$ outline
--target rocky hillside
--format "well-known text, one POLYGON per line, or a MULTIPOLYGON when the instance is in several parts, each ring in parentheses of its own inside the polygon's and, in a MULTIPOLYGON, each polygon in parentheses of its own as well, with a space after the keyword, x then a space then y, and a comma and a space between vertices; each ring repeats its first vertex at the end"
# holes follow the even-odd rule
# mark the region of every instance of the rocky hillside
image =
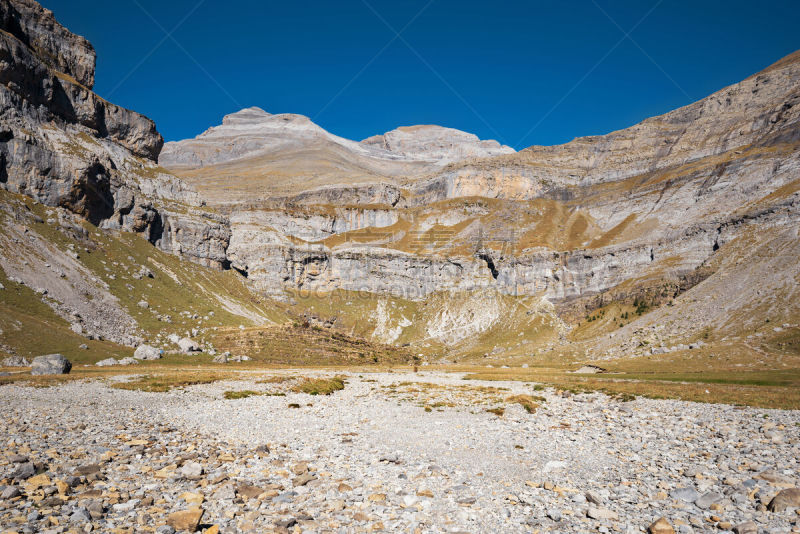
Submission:
MULTIPOLYGON (((577 139, 565 145, 514 150, 457 130, 435 126, 404 127, 357 142, 333 135, 299 114, 272 115, 256 107, 236 112, 194 139, 165 145, 151 120, 103 100, 92 92, 96 54, 89 43, 59 25, 52 13, 30 0, 0 0, 0 167, 1 203, 0 266, 16 297, 0 290, 8 310, 32 294, 74 334, 130 344, 175 332, 157 319, 193 310, 192 288, 198 287, 217 317, 228 313, 218 327, 246 319, 244 326, 256 327, 303 314, 305 322, 386 343, 411 346, 423 356, 511 357, 564 349, 589 358, 671 351, 690 344, 756 340, 796 350, 798 214, 800 191, 800 56, 797 52, 741 82, 685 107, 608 135, 577 139), (138 283, 141 268, 174 282, 179 290, 138 283), (167 300, 161 307, 152 305, 158 291, 167 300)), ((31 309, 21 318, 0 325, 7 348, 14 350, 8 328, 18 331, 38 313, 31 309)), ((181 333, 199 331, 198 319, 190 319, 181 333)))

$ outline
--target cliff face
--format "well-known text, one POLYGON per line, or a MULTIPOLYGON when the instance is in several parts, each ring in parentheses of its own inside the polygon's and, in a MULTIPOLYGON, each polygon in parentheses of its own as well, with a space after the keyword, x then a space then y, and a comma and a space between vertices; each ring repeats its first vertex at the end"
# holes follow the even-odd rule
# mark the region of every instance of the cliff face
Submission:
MULTIPOLYGON (((272 197, 260 205, 253 203, 230 205, 232 244, 229 254, 233 266, 248 274, 260 289, 275 294, 290 288, 367 290, 419 298, 438 291, 489 288, 512 294, 541 294, 560 301, 591 295, 641 277, 683 277, 700 266, 747 221, 770 219, 776 224, 792 224, 797 209, 793 186, 800 173, 798 146, 800 139, 800 56, 793 55, 767 70, 696 103, 623 130, 554 147, 532 147, 519 153, 449 164, 439 171, 386 183, 344 187, 331 184, 285 197, 272 197), (345 220, 364 221, 358 224, 344 224, 345 220)), ((392 132, 363 142, 386 149, 414 151, 415 143, 403 145, 392 132)))
POLYGON ((230 232, 226 218, 206 211, 198 194, 156 163, 164 141, 152 121, 142 115, 107 102, 94 93, 95 53, 90 43, 58 24, 52 13, 31 0, 0 0, 0 188, 5 189, 0 204, 0 213, 5 219, 0 240, 0 266, 5 274, 36 290, 59 316, 73 324, 73 333, 132 345, 140 338, 134 319, 109 292, 109 285, 90 275, 87 267, 76 260, 78 252, 61 250, 44 236, 26 230, 30 225, 42 223, 12 195, 21 194, 57 211, 49 220, 88 252, 93 246, 79 220, 84 219, 101 229, 136 232, 158 247, 204 265, 220 268, 228 266, 226 253, 230 232))
MULTIPOLYGON (((223 204, 232 224, 228 260, 262 292, 275 296, 297 289, 324 295, 342 289, 425 301, 442 292, 485 292, 549 299, 572 318, 618 297, 632 302, 641 295, 683 292, 707 278, 719 251, 753 231, 771 235, 797 224, 800 166, 800 54, 793 54, 758 74, 688 106, 607 135, 581 138, 561 146, 529 148, 521 152, 451 160, 451 145, 431 141, 447 139, 438 127, 402 128, 364 141, 360 144, 413 159, 425 154, 438 158, 438 164, 399 174, 361 175, 344 184, 339 177, 324 180, 286 158, 293 150, 262 146, 246 133, 237 117, 228 118, 221 129, 237 128, 248 151, 269 150, 270 170, 263 177, 275 178, 273 171, 295 176, 293 187, 278 194, 272 184, 260 186, 260 166, 249 168, 250 176, 226 182, 234 188, 249 187, 248 195, 258 201, 233 201, 212 184, 232 176, 215 164, 180 173, 196 183, 211 204, 223 204)), ((463 133, 452 135, 491 150, 504 150, 463 133)), ((386 324, 384 330, 394 332, 397 325, 386 324)), ((225 150, 237 151, 236 142, 225 150)))
POLYGON ((27 195, 46 205, 63 207, 102 227, 143 233, 154 244, 183 254, 202 263, 224 265, 227 229, 223 223, 190 214, 202 203, 196 193, 155 164, 164 142, 153 122, 142 115, 107 102, 90 90, 94 81, 95 51, 86 40, 71 33, 57 22, 52 13, 31 0, 2 0, 0 5, 0 183, 9 191, 27 195), (215 244, 199 243, 208 225, 218 230, 213 231, 215 244), (200 237, 173 229, 187 226, 199 229, 200 237))
POLYGON ((16 37, 55 70, 73 78, 78 83, 89 89, 93 88, 95 71, 96 55, 93 47, 87 40, 70 32, 57 22, 52 12, 44 8, 33 0, 3 0, 0 4, 0 23, 4 31, 16 37))

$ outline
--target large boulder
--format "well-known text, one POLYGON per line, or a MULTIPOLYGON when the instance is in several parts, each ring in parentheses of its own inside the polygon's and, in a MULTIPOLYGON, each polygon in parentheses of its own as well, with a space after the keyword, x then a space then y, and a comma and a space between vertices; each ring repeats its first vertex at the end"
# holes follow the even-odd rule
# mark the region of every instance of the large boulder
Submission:
POLYGON ((37 357, 33 359, 31 374, 34 375, 49 375, 68 374, 72 367, 72 363, 60 354, 51 354, 37 357))
POLYGON ((18 356, 11 356, 4 359, 1 363, 3 367, 27 367, 32 364, 25 358, 17 355, 18 356))
POLYGON ((187 337, 180 339, 177 344, 183 353, 200 352, 200 346, 193 340, 187 337))
POLYGON ((138 360, 156 360, 162 358, 162 351, 154 347, 147 345, 140 345, 135 351, 133 357, 138 360))

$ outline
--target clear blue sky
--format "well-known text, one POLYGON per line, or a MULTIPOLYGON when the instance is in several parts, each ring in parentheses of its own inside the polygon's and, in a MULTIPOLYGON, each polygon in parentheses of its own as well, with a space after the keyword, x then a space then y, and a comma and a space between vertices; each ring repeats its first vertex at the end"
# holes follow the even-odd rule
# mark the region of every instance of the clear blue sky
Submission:
POLYGON ((65 26, 91 40, 98 52, 96 91, 104 98, 152 117, 167 140, 193 137, 240 107, 258 106, 272 113, 302 113, 333 133, 356 140, 409 124, 441 124, 497 139, 518 149, 535 144, 558 144, 583 135, 602 134, 686 104, 740 80, 800 47, 800 6, 797 0, 754 2, 750 0, 574 0, 483 1, 461 0, 298 0, 288 1, 240 0, 42 0, 65 26))

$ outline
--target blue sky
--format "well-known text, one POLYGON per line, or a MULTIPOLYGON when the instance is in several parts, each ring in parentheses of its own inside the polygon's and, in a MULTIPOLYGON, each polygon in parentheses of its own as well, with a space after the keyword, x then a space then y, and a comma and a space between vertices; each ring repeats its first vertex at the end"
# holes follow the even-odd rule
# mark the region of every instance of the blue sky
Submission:
POLYGON ((797 1, 554 0, 550 1, 394 0, 298 0, 283 2, 256 0, 41 0, 67 28, 88 38, 99 52, 95 91, 109 100, 152 117, 167 141, 193 137, 241 107, 258 106, 272 113, 301 113, 335 134, 357 140, 407 124, 441 124, 497 139, 516 148, 562 143, 579 136, 607 133, 694 101, 754 73, 800 47, 800 10, 797 1))

